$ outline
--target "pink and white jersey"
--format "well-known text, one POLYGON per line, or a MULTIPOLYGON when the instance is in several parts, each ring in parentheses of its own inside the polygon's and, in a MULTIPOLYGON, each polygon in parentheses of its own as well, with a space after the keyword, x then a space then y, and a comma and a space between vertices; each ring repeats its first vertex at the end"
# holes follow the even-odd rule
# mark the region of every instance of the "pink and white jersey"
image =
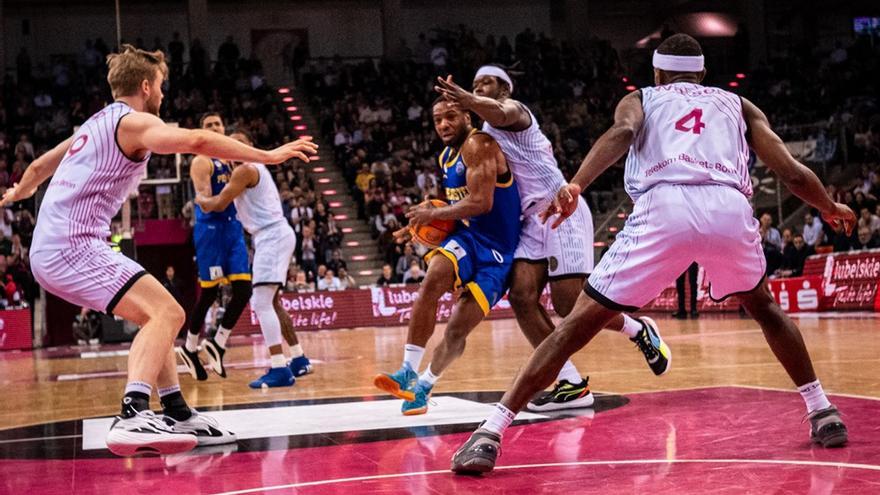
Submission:
POLYGON ((566 182, 558 166, 550 141, 542 132, 534 115, 526 107, 531 119, 531 125, 523 131, 510 131, 493 127, 487 123, 483 124, 482 130, 494 138, 504 154, 518 187, 523 213, 527 215, 536 211, 553 198, 556 193, 566 182))
POLYGON ((720 89, 692 83, 675 83, 667 85, 642 89, 642 102, 645 118, 631 145, 625 168, 625 189, 634 201, 657 184, 714 184, 730 186, 750 198, 752 189, 748 168, 749 150, 746 138, 747 126, 742 115, 742 102, 738 96, 720 89))
POLYGON ((32 251, 62 250, 93 243, 106 243, 110 233, 110 222, 128 196, 137 186, 143 175, 150 153, 141 161, 135 162, 124 155, 116 140, 116 130, 121 118, 134 110, 123 102, 115 102, 89 118, 75 133, 69 149, 57 169, 50 183, 39 210, 33 238, 32 251))

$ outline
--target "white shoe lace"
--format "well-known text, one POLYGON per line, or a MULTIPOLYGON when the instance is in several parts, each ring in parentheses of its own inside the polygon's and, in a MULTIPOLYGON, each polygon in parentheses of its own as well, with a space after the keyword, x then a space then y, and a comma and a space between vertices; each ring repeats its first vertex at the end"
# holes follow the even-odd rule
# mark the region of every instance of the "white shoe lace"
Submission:
POLYGON ((171 428, 159 417, 150 410, 145 410, 143 411, 138 411, 135 416, 128 418, 124 418, 124 427, 129 428, 135 426, 145 426, 163 433, 167 433, 172 432, 171 428))

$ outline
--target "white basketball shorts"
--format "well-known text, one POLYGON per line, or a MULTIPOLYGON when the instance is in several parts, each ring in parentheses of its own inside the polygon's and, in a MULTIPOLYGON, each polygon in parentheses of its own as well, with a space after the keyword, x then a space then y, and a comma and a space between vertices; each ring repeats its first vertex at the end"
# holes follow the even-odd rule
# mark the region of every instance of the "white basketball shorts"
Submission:
POLYGON ((257 231, 253 236, 254 253, 252 270, 253 274, 252 280, 254 285, 278 284, 282 285, 286 282, 288 271, 296 246, 296 236, 293 230, 286 221, 282 221, 257 231))
POLYGON ((143 267, 120 252, 112 250, 108 243, 96 242, 67 248, 63 250, 47 250, 32 252, 30 256, 32 272, 37 282, 47 291, 73 304, 110 314, 125 294, 138 279, 147 274, 143 267))
POLYGON ((718 185, 679 185, 661 184, 651 189, 637 200, 632 214, 610 248, 590 277, 585 290, 587 294, 608 308, 621 311, 635 311, 655 298, 695 261, 703 267, 710 283, 710 298, 720 300, 737 293, 751 291, 763 281, 766 265, 756 219, 747 198, 733 187, 718 185))
POLYGON ((531 213, 525 215, 519 243, 513 259, 548 263, 549 279, 562 278, 574 275, 586 276, 592 271, 594 263, 593 236, 593 224, 591 212, 583 197, 579 197, 579 204, 574 214, 563 222, 557 229, 552 229, 553 217, 543 225, 539 216, 544 207, 530 208, 531 213))

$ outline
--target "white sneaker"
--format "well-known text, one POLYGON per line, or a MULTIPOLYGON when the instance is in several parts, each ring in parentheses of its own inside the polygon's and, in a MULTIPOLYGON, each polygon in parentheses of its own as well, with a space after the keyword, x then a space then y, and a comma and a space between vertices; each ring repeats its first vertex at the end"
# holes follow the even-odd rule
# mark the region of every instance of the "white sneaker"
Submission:
POLYGON ((193 435, 197 437, 199 446, 221 445, 236 442, 237 438, 235 434, 227 430, 222 429, 216 419, 199 413, 194 409, 192 409, 192 416, 188 419, 184 421, 178 421, 168 416, 163 417, 173 431, 180 433, 185 433, 193 435))
POLYGON ((106 444, 111 452, 120 456, 130 456, 149 453, 162 455, 179 453, 189 451, 198 445, 198 438, 193 433, 175 431, 171 428, 151 411, 147 410, 138 412, 135 416, 128 418, 117 417, 111 427, 106 438, 106 444))

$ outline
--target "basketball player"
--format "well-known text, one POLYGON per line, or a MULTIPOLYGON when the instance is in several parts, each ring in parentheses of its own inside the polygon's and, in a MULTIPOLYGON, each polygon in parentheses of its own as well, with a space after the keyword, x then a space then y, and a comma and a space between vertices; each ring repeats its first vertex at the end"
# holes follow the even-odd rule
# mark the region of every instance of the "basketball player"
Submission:
POLYGON ((827 222, 850 233, 856 217, 847 206, 833 202, 814 173, 794 159, 771 128, 764 114, 752 103, 724 90, 700 85, 705 73, 701 46, 692 37, 678 33, 660 44, 653 58, 655 85, 626 95, 616 108, 614 125, 602 135, 590 151, 571 184, 565 184, 543 216, 560 215, 552 224, 558 227, 577 210, 579 192, 628 151, 625 185, 635 204, 634 210, 617 239, 591 276, 574 309, 535 351, 491 416, 454 455, 452 469, 457 472, 484 472, 492 470, 500 447, 501 435, 534 392, 549 383, 567 357, 588 343, 604 324, 622 311, 633 311, 652 300, 694 261, 703 265, 711 282, 710 296, 717 301, 735 294, 760 326, 770 347, 800 391, 806 403, 812 441, 831 448, 847 442, 847 431, 836 408, 829 403, 815 374, 799 330, 774 301, 764 282, 765 265, 758 225, 748 200, 752 192, 748 169, 749 145, 796 195, 820 211, 827 222))
MULTIPOLYGON (((525 105, 511 97, 514 85, 509 75, 499 67, 483 66, 475 74, 473 94, 456 85, 450 77, 438 79, 437 91, 446 99, 457 102, 465 109, 472 111, 484 120, 483 131, 494 137, 502 149, 519 186, 521 205, 524 216, 523 231, 515 254, 509 298, 520 328, 533 346, 539 345, 553 329, 553 322, 539 300, 548 280, 555 312, 563 317, 569 314, 593 266, 593 249, 583 249, 593 245, 592 215, 582 197, 574 220, 553 231, 539 219, 539 215, 565 181, 553 154, 552 145, 541 130, 535 117, 525 105)), ((654 320, 646 317, 635 319, 627 315, 617 317, 609 323, 609 328, 621 331, 637 345, 655 374, 662 375, 668 370, 671 362, 671 352, 661 338, 654 320)), ((543 411, 591 406, 595 400, 588 387, 588 378, 583 378, 572 362, 567 360, 560 371, 554 388, 529 404, 529 410, 543 411)))
MULTIPOLYGON (((405 415, 425 414, 432 388, 443 371, 463 353, 467 336, 505 293, 509 273, 521 228, 519 199, 517 186, 499 146, 492 137, 471 127, 471 115, 454 103, 439 98, 433 105, 433 119, 436 132, 446 146, 439 157, 448 206, 439 208, 426 203, 406 213, 413 228, 438 220, 456 220, 456 230, 437 248, 427 254, 428 269, 413 306, 402 367, 393 374, 381 373, 374 378, 374 386, 404 400, 401 411, 405 415), (460 288, 465 291, 455 304, 443 338, 435 350, 431 362, 421 375, 417 375, 425 347, 435 328, 438 300, 446 293, 460 288)), ((395 236, 401 236, 408 229, 401 229, 395 236)))
POLYGON ((149 52, 123 44, 121 53, 108 55, 108 80, 115 102, 89 118, 76 133, 29 165, 21 181, 5 192, 1 203, 5 204, 31 197, 41 183, 53 176, 41 205, 34 233, 31 255, 32 273, 43 288, 76 305, 121 316, 141 327, 131 346, 128 364, 128 379, 121 405, 121 414, 112 425, 105 442, 116 455, 132 455, 144 452, 167 454, 189 450, 195 446, 235 442, 235 435, 220 428, 214 420, 189 409, 180 392, 172 343, 185 318, 183 310, 161 283, 134 261, 111 249, 107 242, 111 218, 138 184, 151 154, 198 153, 238 160, 277 163, 296 157, 308 162, 315 145, 301 140, 270 151, 256 150, 219 134, 168 127, 158 116, 167 69, 162 51, 149 52), (164 416, 159 418, 149 410, 150 394, 157 385, 164 416))
MULTIPOLYGON (((249 384, 251 388, 291 386, 295 383, 295 378, 312 372, 312 367, 296 337, 290 315, 282 308, 280 300, 280 289, 285 283, 289 266, 296 246, 296 237, 282 211, 280 197, 272 175, 265 165, 257 163, 232 163, 232 171, 230 179, 219 193, 212 196, 197 195, 194 202, 206 213, 225 211, 233 201, 237 215, 247 232, 252 236, 254 249, 253 270, 253 295, 250 303, 259 321, 262 334, 270 353, 271 367, 266 374, 249 384), (288 363, 283 353, 282 333, 290 347, 293 359, 288 363)), ((229 136, 250 146, 253 140, 242 131, 236 131, 229 136)))
MULTIPOLYGON (((223 317, 214 337, 205 339, 204 346, 212 370, 222 377, 227 377, 223 362, 227 340, 233 327, 243 312, 252 293, 248 256, 242 225, 236 217, 236 207, 229 203, 222 211, 207 212, 199 207, 194 208, 195 222, 193 233, 201 292, 190 320, 190 326, 184 346, 175 349, 194 379, 201 381, 209 378, 198 356, 199 338, 207 312, 217 299, 221 284, 231 283, 232 296, 224 311, 223 317)), ((232 170, 230 165, 222 160, 198 154, 192 160, 190 174, 196 194, 206 197, 218 194, 229 180, 232 170)), ((221 116, 215 112, 203 115, 199 123, 202 129, 225 135, 225 129, 221 116)))

